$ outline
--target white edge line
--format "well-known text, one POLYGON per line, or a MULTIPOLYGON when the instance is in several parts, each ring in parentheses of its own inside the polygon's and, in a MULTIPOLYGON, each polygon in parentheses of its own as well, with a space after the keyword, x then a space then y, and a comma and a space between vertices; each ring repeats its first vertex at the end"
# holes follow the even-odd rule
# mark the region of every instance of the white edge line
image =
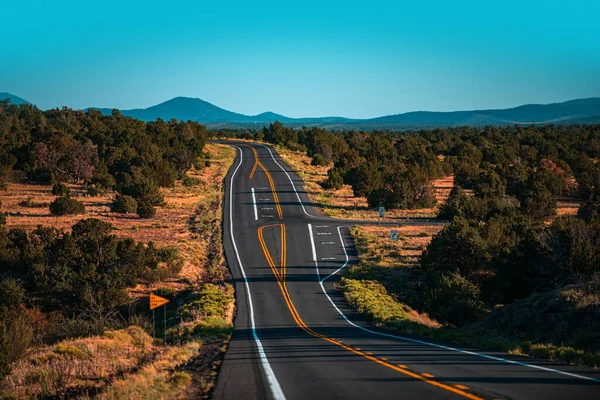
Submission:
POLYGON ((258 220, 257 206, 256 202, 255 191, 253 187, 251 190, 252 194, 252 198, 253 202, 254 212, 255 220, 258 220))
POLYGON ((315 264, 320 285, 323 292, 326 296, 331 304, 347 323, 361 330, 377 335, 401 340, 435 347, 464 354, 475 356, 506 363, 545 371, 567 376, 600 383, 600 379, 593 378, 546 367, 530 364, 489 355, 428 342, 401 336, 374 331, 356 324, 349 320, 343 312, 338 308, 329 295, 324 287, 324 281, 336 274, 347 266, 349 259, 341 232, 340 228, 346 226, 338 226, 337 228, 345 258, 345 262, 339 269, 322 279, 320 279, 320 273, 316 259, 315 264))
POLYGON ((230 179, 229 196, 229 211, 230 233, 231 240, 233 245, 237 261, 241 271, 244 281, 248 297, 248 303, 250 311, 252 335, 257 346, 259 355, 268 383, 270 389, 274 399, 279 400, 286 400, 285 396, 268 360, 261 342, 256 332, 253 306, 249 283, 239 255, 233 232, 233 223, 232 212, 233 198, 232 194, 233 182, 234 177, 242 163, 242 150, 240 147, 232 145, 240 152, 240 160, 230 179))

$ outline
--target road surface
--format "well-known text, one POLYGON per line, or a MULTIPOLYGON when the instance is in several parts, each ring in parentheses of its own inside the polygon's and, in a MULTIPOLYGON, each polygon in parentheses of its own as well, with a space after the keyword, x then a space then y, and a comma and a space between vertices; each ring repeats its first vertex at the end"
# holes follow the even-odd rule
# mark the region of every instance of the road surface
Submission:
POLYGON ((600 399, 600 373, 596 370, 569 366, 496 352, 485 351, 414 338, 395 336, 374 328, 346 305, 334 286, 336 279, 357 259, 348 228, 351 222, 319 216, 310 203, 300 179, 272 148, 253 143, 227 142, 236 148, 237 157, 226 178, 224 206, 224 244, 226 257, 235 281, 237 308, 234 333, 223 361, 213 395, 217 399, 334 399, 395 398, 418 399, 600 399))

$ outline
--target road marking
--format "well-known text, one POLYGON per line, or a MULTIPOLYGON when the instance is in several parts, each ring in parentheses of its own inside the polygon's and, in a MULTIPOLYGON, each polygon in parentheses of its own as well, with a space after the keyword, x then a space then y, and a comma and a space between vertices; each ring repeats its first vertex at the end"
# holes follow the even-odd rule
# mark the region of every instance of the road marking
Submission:
MULTIPOLYGON (((342 342, 318 333, 313 330, 306 325, 298 313, 287 290, 287 286, 278 279, 278 283, 289 310, 297 325, 302 329, 312 336, 317 337, 329 342, 384 366, 406 375, 420 380, 437 387, 473 400, 484 400, 475 395, 437 381, 426 378, 409 370, 401 368, 395 365, 374 356, 372 352, 366 352, 342 343, 342 342)), ((308 226, 309 234, 314 257, 314 262, 317 270, 317 274, 319 274, 318 266, 312 231, 312 226, 309 222, 308 226)), ((272 261, 269 263, 270 255, 265 254, 267 260, 276 276, 276 269, 272 261)), ((259 228, 259 237, 262 234, 259 228)), ((322 287, 322 281, 318 280, 322 287)), ((263 251, 269 251, 263 248, 263 251)))
POLYGON ((321 242, 321 245, 330 245, 335 244, 335 242, 321 242))
POLYGON ((255 220, 258 220, 258 216, 257 209, 255 193, 254 188, 251 189, 253 204, 255 220))
POLYGON ((330 226, 326 225, 319 225, 315 226, 315 228, 327 228, 330 226))
POLYGON ((259 198, 259 201, 271 201, 271 199, 267 198, 259 198))
POLYGON ((261 214, 261 217, 264 218, 274 218, 274 215, 265 215, 261 214))
POLYGON ((273 210, 273 208, 271 207, 261 207, 261 210, 273 210))
POLYGON ((243 277, 244 282, 248 297, 248 302, 250 313, 252 335, 256 344, 263 369, 271 392, 274 399, 281 400, 285 400, 286 398, 276 377, 272 369, 260 340, 256 331, 254 312, 249 282, 242 264, 234 237, 233 230, 233 219, 232 215, 233 203, 233 180, 243 161, 242 153, 242 149, 237 146, 233 146, 239 150, 240 154, 240 160, 230 179, 229 196, 229 210, 230 236, 238 264, 243 277))
POLYGON ((464 385, 458 384, 454 384, 456 385, 452 385, 455 387, 462 390, 469 390, 469 387, 464 385))
POLYGON ((255 162, 250 174, 249 179, 252 179, 258 166, 258 157, 256 149, 253 146, 247 145, 246 146, 251 148, 253 152, 255 158, 255 162))
POLYGON ((426 373, 424 373, 421 375, 427 378, 434 378, 434 376, 430 374, 426 373))
POLYGON ((316 261, 316 257, 317 258, 313 235, 312 228, 311 224, 308 224, 309 234, 310 238, 313 261, 316 261))
POLYGON ((264 145, 259 145, 266 148, 270 154, 272 159, 276 165, 278 165, 281 170, 285 173, 289 180, 295 193, 304 213, 308 216, 311 217, 315 217, 307 212, 298 192, 288 172, 276 161, 274 156, 271 150, 268 146, 264 145))
POLYGON ((317 232, 317 235, 331 235, 331 233, 329 232, 317 232))
POLYGON ((320 259, 323 261, 332 260, 336 260, 336 258, 334 257, 324 257, 320 259))
POLYGON ((321 279, 318 265, 315 260, 317 275, 323 292, 326 296, 331 304, 347 323, 357 328, 372 334, 410 342, 434 347, 442 349, 479 357, 487 359, 506 363, 545 371, 590 381, 600 383, 600 379, 593 378, 586 376, 545 367, 489 355, 442 345, 401 336, 374 331, 356 324, 350 320, 337 306, 330 297, 325 288, 323 282, 343 269, 348 265, 349 259, 343 239, 340 228, 344 227, 349 228, 346 226, 338 226, 337 228, 345 258, 345 263, 337 270, 321 279))
MULTIPOLYGON (((252 171, 250 175, 250 179, 252 179, 254 175, 256 169, 259 165, 267 177, 269 181, 270 187, 275 201, 278 215, 281 220, 283 217, 281 208, 279 202, 278 197, 272 177, 268 171, 260 161, 259 162, 258 155, 256 149, 252 146, 246 145, 251 148, 254 154, 255 160, 255 164, 252 171)), ((257 187, 257 190, 268 190, 268 188, 257 187)))

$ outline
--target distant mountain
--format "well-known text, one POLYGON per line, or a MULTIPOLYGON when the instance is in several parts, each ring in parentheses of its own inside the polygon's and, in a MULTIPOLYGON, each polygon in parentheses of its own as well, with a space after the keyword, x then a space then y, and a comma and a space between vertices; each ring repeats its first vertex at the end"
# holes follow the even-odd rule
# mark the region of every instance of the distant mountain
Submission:
MULTIPOLYGON (((169 120, 173 118, 184 121, 191 120, 207 123, 261 123, 277 121, 288 122, 294 119, 270 112, 266 112, 255 116, 250 116, 233 112, 223 109, 203 100, 196 98, 177 97, 154 106, 144 109, 120 110, 121 114, 145 121, 152 121, 158 118, 165 120, 169 120)), ((97 109, 106 115, 112 114, 112 109, 101 108, 97 109)))
POLYGON ((11 103, 19 105, 24 104, 31 104, 31 103, 19 97, 6 92, 0 92, 0 100, 4 100, 8 99, 11 103))
POLYGON ((568 123, 587 118, 600 116, 600 98, 589 98, 587 99, 578 99, 564 102, 543 105, 531 104, 508 109, 447 112, 413 112, 376 118, 367 121, 378 123, 399 123, 403 124, 420 123, 428 123, 448 125, 495 125, 568 123))
MULTIPOLYGON (((291 127, 320 127, 335 130, 347 129, 364 130, 387 129, 391 130, 428 129, 452 126, 520 125, 540 124, 585 124, 600 123, 600 97, 574 100, 544 105, 532 104, 506 109, 475 110, 471 111, 438 112, 420 111, 385 116, 369 119, 352 119, 341 117, 325 117, 291 118, 271 111, 252 116, 229 111, 198 98, 177 97, 159 104, 143 109, 120 110, 121 114, 145 121, 152 121, 158 118, 165 120, 176 119, 184 121, 191 120, 205 124, 210 128, 256 128, 275 121, 279 121, 291 127)), ((31 104, 27 101, 9 93, 0 92, 0 99, 8 99, 15 104, 31 104)), ((113 110, 108 108, 96 108, 106 115, 110 115, 113 110)))
MULTIPOLYGON (((525 105, 509 109, 442 112, 419 111, 368 119, 351 119, 339 117, 292 118, 271 112, 267 112, 253 116, 241 114, 226 110, 200 99, 195 98, 178 97, 145 109, 121 110, 121 114, 146 121, 150 121, 160 118, 164 120, 175 118, 179 120, 194 120, 214 128, 241 127, 251 127, 276 121, 295 127, 303 126, 315 126, 333 129, 415 129, 465 125, 470 126, 528 124, 549 124, 600 123, 600 98, 577 99, 561 103, 542 105, 525 105)), ((102 113, 109 115, 113 109, 99 109, 102 113)))

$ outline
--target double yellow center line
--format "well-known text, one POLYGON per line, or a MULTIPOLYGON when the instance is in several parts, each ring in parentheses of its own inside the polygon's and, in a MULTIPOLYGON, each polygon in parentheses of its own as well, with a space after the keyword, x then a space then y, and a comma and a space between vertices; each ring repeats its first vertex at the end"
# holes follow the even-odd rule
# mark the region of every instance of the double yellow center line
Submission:
POLYGON ((271 175, 265 167, 259 160, 258 155, 256 149, 252 146, 247 145, 247 147, 251 148, 254 154, 255 162, 250 174, 249 179, 253 179, 255 173, 259 165, 263 171, 268 178, 274 200, 276 207, 279 219, 283 218, 282 212, 279 201, 277 193, 275 187, 274 182, 271 175))
POLYGON ((311 336, 321 339, 333 344, 376 363, 413 378, 472 400, 482 400, 481 398, 473 394, 466 392, 467 387, 461 385, 451 386, 437 381, 433 379, 433 375, 427 374, 419 374, 411 371, 404 365, 396 365, 389 362, 384 358, 377 358, 370 352, 363 351, 359 348, 350 346, 337 339, 331 338, 316 332, 307 326, 300 316, 288 292, 286 281, 286 231, 284 223, 264 226, 258 228, 258 238, 264 253, 266 259, 276 279, 287 306, 294 320, 299 327, 311 336), (280 227, 281 243, 281 252, 280 269, 276 266, 265 242, 263 232, 265 228, 273 228, 280 227))
MULTIPOLYGON (((433 375, 427 374, 421 374, 410 371, 406 365, 396 365, 391 363, 385 358, 377 358, 370 352, 364 351, 359 348, 348 345, 337 339, 331 338, 316 332, 306 325, 300 316, 294 304, 288 291, 286 282, 287 264, 287 242, 286 229, 284 224, 275 224, 263 226, 258 228, 258 239, 266 259, 276 279, 287 306, 296 324, 307 333, 312 336, 326 341, 362 357, 410 377, 427 383, 434 386, 472 400, 484 400, 476 395, 464 391, 468 389, 466 386, 458 385, 450 386, 435 380, 433 375), (264 229, 278 227, 280 231, 281 247, 280 265, 278 269, 264 240, 264 229)), ((252 146, 247 146, 252 149, 255 157, 255 162, 251 172, 249 178, 252 179, 259 165, 265 173, 269 181, 274 200, 277 208, 279 219, 283 218, 279 201, 271 175, 259 160, 256 149, 252 146)))

